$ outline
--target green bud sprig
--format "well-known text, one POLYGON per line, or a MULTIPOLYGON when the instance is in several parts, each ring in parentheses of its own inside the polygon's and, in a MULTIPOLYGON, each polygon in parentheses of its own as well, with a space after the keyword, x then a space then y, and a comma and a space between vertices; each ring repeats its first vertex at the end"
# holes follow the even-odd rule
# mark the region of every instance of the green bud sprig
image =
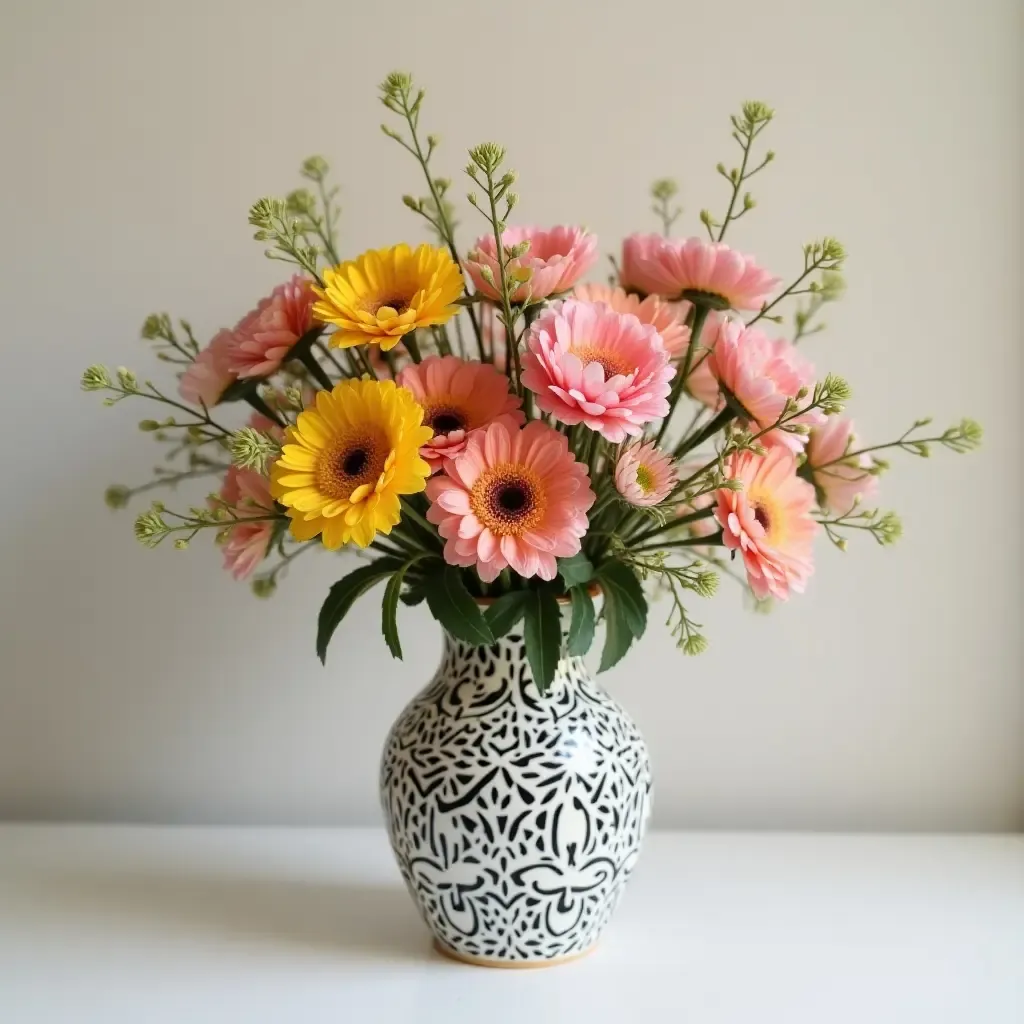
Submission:
MULTIPOLYGON (((913 437, 914 433, 930 425, 932 420, 929 416, 917 420, 898 438, 889 442, 855 449, 850 444, 850 449, 838 458, 814 467, 817 472, 839 463, 849 463, 856 466, 860 456, 869 455, 887 449, 895 448, 924 459, 931 456, 931 445, 937 444, 960 455, 977 449, 983 441, 983 427, 972 419, 966 418, 944 430, 941 434, 924 437, 913 437)), ((867 472, 879 473, 888 468, 888 462, 873 457, 874 466, 867 472)))
POLYGON ((830 519, 818 519, 830 541, 841 551, 847 551, 847 540, 842 531, 849 530, 859 530, 869 533, 880 546, 890 546, 902 537, 903 529, 902 522, 894 511, 861 510, 857 503, 847 514, 830 519))
MULTIPOLYGON (((408 131, 408 138, 401 132, 383 122, 380 127, 384 135, 401 145, 419 164, 427 184, 429 194, 423 197, 403 196, 403 203, 428 221, 442 245, 446 246, 454 262, 461 268, 462 264, 455 238, 456 223, 454 206, 445 196, 451 185, 451 180, 445 177, 435 177, 429 164, 441 141, 436 134, 427 134, 425 140, 421 138, 419 126, 420 114, 425 91, 414 86, 413 77, 407 72, 396 71, 389 74, 379 86, 380 98, 386 109, 402 118, 408 131)), ((468 313, 477 343, 478 354, 481 362, 487 362, 480 320, 470 303, 468 313)))
POLYGON ((774 299, 764 304, 759 312, 748 322, 748 326, 764 318, 780 323, 782 318, 769 312, 786 298, 803 294, 820 295, 825 294, 830 297, 824 301, 832 301, 842 293, 841 277, 838 282, 835 277, 825 277, 826 273, 832 275, 841 270, 847 255, 844 246, 834 238, 827 236, 821 240, 808 243, 803 246, 804 264, 803 270, 795 280, 774 299), (820 271, 822 275, 822 280, 812 280, 804 285, 808 277, 820 271))
POLYGON ((701 625, 690 618, 682 598, 682 592, 688 590, 703 598, 711 598, 717 591, 719 580, 718 573, 705 567, 702 562, 694 562, 684 567, 668 565, 664 551, 645 557, 625 555, 623 559, 636 569, 642 580, 654 575, 667 589, 673 603, 666 623, 679 648, 685 655, 696 656, 706 651, 709 643, 701 631, 701 625))
POLYGON ((845 279, 839 270, 822 270, 818 288, 813 290, 806 304, 798 307, 793 315, 794 327, 793 344, 797 345, 805 338, 823 331, 827 326, 823 321, 810 326, 825 304, 840 300, 845 292, 845 279))
POLYGON ((270 463, 279 457, 281 449, 278 443, 270 435, 246 425, 234 433, 230 440, 230 449, 233 463, 237 468, 254 470, 266 476, 270 463))
POLYGON ((298 266, 322 285, 318 267, 320 252, 316 246, 309 243, 308 236, 311 229, 310 221, 304 216, 300 216, 290 209, 287 201, 273 197, 262 197, 251 206, 248 215, 248 223, 257 229, 253 236, 256 241, 272 243, 265 251, 266 258, 292 263, 298 266))
POLYGON ((662 232, 666 237, 670 236, 672 226, 684 210, 681 206, 671 204, 672 199, 679 193, 679 187, 677 182, 670 178, 656 179, 651 185, 650 194, 653 200, 652 211, 662 223, 662 232))
POLYGON ((764 103, 757 101, 748 101, 743 104, 739 115, 732 115, 733 138, 740 147, 742 154, 739 166, 728 170, 723 162, 717 165, 716 171, 727 180, 731 188, 730 200, 724 218, 718 222, 707 209, 701 210, 699 216, 712 241, 721 241, 730 224, 739 219, 757 205, 750 191, 743 191, 745 183, 774 160, 775 154, 770 149, 756 166, 750 167, 750 159, 754 142, 774 117, 774 111, 764 103))
POLYGON ((184 412, 192 418, 184 424, 172 416, 161 422, 153 420, 140 421, 140 429, 147 432, 161 432, 169 428, 182 428, 189 432, 196 441, 223 441, 229 437, 231 432, 211 418, 205 406, 197 409, 172 399, 165 395, 149 380, 140 383, 134 373, 127 368, 121 367, 116 370, 116 381, 105 366, 95 363, 83 372, 80 387, 86 391, 108 391, 112 393, 102 401, 105 406, 112 406, 129 397, 140 397, 159 402, 184 412))
POLYGON ((186 515, 168 511, 162 502, 155 501, 148 510, 140 514, 135 521, 134 531, 137 540, 146 547, 154 548, 171 536, 175 539, 175 548, 184 549, 197 533, 204 529, 214 528, 222 531, 241 523, 246 524, 264 522, 284 523, 288 518, 273 507, 265 508, 250 501, 243 507, 230 506, 215 493, 208 496, 209 507, 192 507, 186 515), (166 520, 168 516, 177 521, 171 524, 166 520))
POLYGON ((184 339, 179 339, 169 314, 164 313, 153 313, 145 319, 140 332, 141 338, 155 343, 156 355, 160 361, 186 365, 191 363, 200 350, 199 344, 195 337, 190 323, 183 318, 178 321, 181 330, 184 334, 184 339))
POLYGON ((507 369, 514 390, 522 396, 520 350, 521 335, 517 330, 517 323, 524 309, 531 301, 529 281, 533 271, 516 263, 530 250, 527 240, 508 247, 502 242, 508 218, 518 201, 518 195, 510 190, 518 178, 514 170, 500 171, 507 151, 496 142, 484 142, 469 150, 470 160, 465 169, 467 176, 485 193, 486 207, 482 205, 476 192, 468 192, 467 199, 490 224, 498 257, 498 280, 487 266, 488 274, 481 274, 486 283, 497 290, 500 304, 497 317, 505 330, 511 357, 507 369), (525 284, 527 292, 523 298, 513 299, 525 284), (503 204, 505 209, 499 214, 499 209, 503 204))

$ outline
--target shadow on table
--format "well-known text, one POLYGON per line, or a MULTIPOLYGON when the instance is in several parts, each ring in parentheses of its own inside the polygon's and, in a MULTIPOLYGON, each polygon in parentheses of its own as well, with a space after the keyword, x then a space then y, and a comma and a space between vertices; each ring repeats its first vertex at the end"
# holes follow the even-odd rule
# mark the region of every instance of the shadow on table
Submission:
POLYGON ((59 904, 63 913, 72 911, 109 920, 128 917, 137 924, 163 930, 186 931, 242 943, 263 943, 313 950, 325 956, 338 955, 384 961, 434 959, 427 930, 419 918, 408 894, 402 887, 340 882, 309 882, 298 879, 221 874, 144 871, 102 871, 88 868, 48 877, 45 890, 35 894, 38 899, 59 904))

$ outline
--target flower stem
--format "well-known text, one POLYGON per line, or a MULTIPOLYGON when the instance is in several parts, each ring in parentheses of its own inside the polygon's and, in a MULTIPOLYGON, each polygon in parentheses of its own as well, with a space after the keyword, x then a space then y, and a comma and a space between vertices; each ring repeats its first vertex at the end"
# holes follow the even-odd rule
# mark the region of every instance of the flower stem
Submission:
POLYGON ((320 386, 322 388, 327 391, 331 391, 334 386, 328 375, 318 361, 313 355, 311 351, 307 349, 300 357, 300 360, 320 386))
POLYGON ((681 442, 674 452, 675 458, 680 458, 704 443, 720 431, 734 419, 736 414, 727 404, 722 410, 698 432, 691 437, 681 442))
POLYGON ((414 363, 418 364, 422 362, 422 357, 416 337, 416 331, 409 331, 403 338, 404 343, 414 363))
POLYGON ((669 541, 659 544, 648 545, 635 549, 634 553, 698 546, 724 546, 723 531, 719 530, 714 534, 703 537, 692 537, 676 541, 669 541))
POLYGON ((287 425, 277 412, 270 408, 255 389, 245 395, 245 401, 255 410, 279 426, 284 427, 287 425))
POLYGON ((672 390, 669 401, 669 410, 662 423, 656 438, 656 444, 660 444, 667 431, 674 411, 682 394, 700 336, 710 308, 702 304, 696 304, 694 308, 694 317, 691 329, 691 333, 682 368, 677 371, 677 377, 672 390))

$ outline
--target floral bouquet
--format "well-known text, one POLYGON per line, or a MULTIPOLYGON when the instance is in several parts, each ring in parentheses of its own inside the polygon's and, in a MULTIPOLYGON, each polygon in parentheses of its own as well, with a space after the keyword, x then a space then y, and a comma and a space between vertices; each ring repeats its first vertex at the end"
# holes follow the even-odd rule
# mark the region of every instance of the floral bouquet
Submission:
POLYGON ((136 537, 151 548, 169 538, 182 549, 202 530, 215 534, 228 570, 266 597, 297 556, 308 549, 351 550, 366 559, 332 586, 320 613, 316 650, 324 660, 330 638, 358 597, 381 582, 383 639, 399 658, 398 605, 425 603, 450 636, 475 646, 491 644, 521 624, 530 672, 543 694, 562 656, 586 654, 603 619, 602 671, 617 663, 646 628, 650 583, 670 600, 668 623, 685 654, 697 654, 707 643, 690 611, 691 599, 712 596, 721 572, 737 578, 759 604, 804 592, 819 533, 844 550, 852 530, 889 545, 901 534, 898 517, 874 506, 887 448, 927 457, 934 443, 961 453, 979 444, 981 429, 970 419, 932 435, 921 418, 894 442, 864 444, 842 413, 851 391, 841 376, 816 374, 801 345, 824 327, 819 312, 842 294, 843 245, 830 236, 808 244, 789 285, 724 240, 756 204, 747 185, 774 160, 758 144, 774 113, 762 103, 748 102, 731 121, 739 166, 717 168, 727 185, 724 212, 699 214, 706 237, 670 238, 678 217, 675 182, 658 180, 651 191, 662 231, 628 236, 604 281, 583 282, 599 264, 598 239, 580 227, 535 228, 509 224, 518 199, 502 146, 486 142, 469 151, 469 205, 483 217, 484 231, 464 253, 456 237, 450 180, 433 172, 438 140, 420 129, 423 94, 406 74, 394 73, 381 86, 381 101, 395 120, 381 129, 414 159, 424 178, 427 195, 402 197, 435 243, 399 244, 349 258, 338 235, 337 189, 327 185, 328 163, 316 156, 301 166, 310 186, 254 203, 248 217, 269 258, 294 264, 298 272, 202 347, 188 322, 160 314, 147 318, 141 334, 178 373, 176 396, 128 371, 92 366, 83 374, 83 389, 108 393, 106 405, 144 397, 165 407, 165 416, 138 424, 167 447, 167 463, 142 487, 111 486, 107 504, 120 508, 137 493, 207 474, 221 479, 205 505, 177 512, 156 501, 135 520, 136 537), (242 403, 252 409, 245 426, 221 417, 242 403), (570 606, 567 636, 560 630, 560 602, 570 606))

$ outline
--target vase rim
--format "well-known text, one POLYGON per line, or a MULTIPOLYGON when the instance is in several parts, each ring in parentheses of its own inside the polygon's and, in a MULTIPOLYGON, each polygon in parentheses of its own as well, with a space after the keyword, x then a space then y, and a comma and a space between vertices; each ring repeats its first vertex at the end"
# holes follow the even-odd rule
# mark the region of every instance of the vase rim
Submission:
MULTIPOLYGON (((485 597, 473 597, 473 599, 479 607, 490 607, 499 597, 485 597)), ((598 582, 592 581, 587 588, 588 595, 592 598, 598 597, 601 593, 601 587, 598 582)), ((571 598, 567 593, 556 597, 558 604, 564 606, 571 603, 571 598)))

